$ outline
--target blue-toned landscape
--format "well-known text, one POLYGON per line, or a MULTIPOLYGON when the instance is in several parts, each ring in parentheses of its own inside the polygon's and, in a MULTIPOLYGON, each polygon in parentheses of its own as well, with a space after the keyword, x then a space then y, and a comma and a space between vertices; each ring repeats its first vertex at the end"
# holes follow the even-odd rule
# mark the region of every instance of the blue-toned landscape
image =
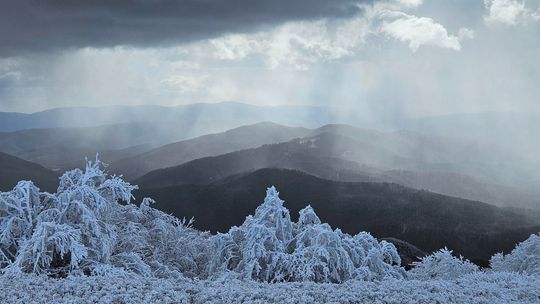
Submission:
POLYGON ((533 0, 335 0, 239 0, 5 1, 0 2, 0 271, 0 303, 540 303, 540 89, 540 2, 533 0))

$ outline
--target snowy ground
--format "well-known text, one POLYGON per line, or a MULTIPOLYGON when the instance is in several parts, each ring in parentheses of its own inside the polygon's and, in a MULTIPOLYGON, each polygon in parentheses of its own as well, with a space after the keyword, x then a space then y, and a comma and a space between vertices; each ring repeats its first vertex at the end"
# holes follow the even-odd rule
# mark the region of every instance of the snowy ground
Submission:
POLYGON ((65 279, 50 279, 46 277, 32 275, 2 276, 0 280, 0 303, 7 303, 540 303, 540 277, 528 276, 507 273, 487 274, 480 273, 466 276, 460 279, 451 281, 439 280, 424 281, 412 280, 390 280, 379 282, 358 282, 350 281, 343 284, 289 283, 272 284, 240 281, 235 280, 223 282, 213 281, 174 280, 152 279, 135 276, 121 278, 112 276, 76 277, 65 279))

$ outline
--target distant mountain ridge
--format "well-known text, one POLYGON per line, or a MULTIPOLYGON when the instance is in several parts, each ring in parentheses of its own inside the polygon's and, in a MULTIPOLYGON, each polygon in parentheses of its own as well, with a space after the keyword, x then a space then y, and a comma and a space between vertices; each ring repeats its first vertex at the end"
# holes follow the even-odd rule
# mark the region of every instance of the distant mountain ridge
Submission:
POLYGON ((93 158, 99 152, 103 160, 108 162, 143 152, 157 145, 180 139, 179 135, 171 129, 157 125, 141 124, 121 124, 82 128, 60 128, 24 130, 0 133, 0 151, 40 164, 49 168, 61 171, 66 169, 70 169, 70 165, 75 164, 84 165, 84 157, 93 158))
POLYGON ((366 181, 382 181, 369 173, 361 171, 362 167, 357 163, 341 159, 317 155, 307 151, 303 145, 299 145, 295 140, 287 143, 267 144, 257 148, 247 149, 216 156, 197 159, 178 166, 155 170, 135 180, 134 183, 146 188, 180 185, 185 184, 200 184, 209 183, 229 176, 266 168, 282 168, 300 170, 324 178, 335 180, 348 179, 366 181))
POLYGON ((307 135, 310 131, 309 129, 297 127, 288 127, 269 122, 262 122, 253 125, 243 126, 220 133, 206 135, 199 137, 166 145, 138 155, 120 160, 111 164, 110 171, 115 172, 120 172, 127 178, 137 178, 151 171, 158 169, 175 166, 195 159, 223 154, 244 149, 257 147, 265 144, 282 142, 307 135))
MULTIPOLYGON (((218 125, 197 125, 193 126, 183 125, 180 133, 177 128, 182 122, 172 125, 168 124, 138 123, 107 125, 95 127, 38 129, 22 130, 11 132, 0 132, 0 151, 34 162, 55 170, 61 171, 84 165, 84 157, 94 158, 97 153, 101 154, 101 159, 108 163, 138 155, 163 145, 201 136, 205 134, 220 132, 228 128, 218 125)), ((267 142, 284 141, 304 134, 299 132, 304 128, 282 127, 284 131, 280 133, 276 130, 272 135, 271 128, 278 128, 276 124, 264 123, 259 126, 261 138, 254 139, 258 145, 267 142), (267 129, 266 135, 262 133, 267 129)), ((233 142, 223 141, 215 144, 218 151, 225 151, 236 150, 233 142), (229 150, 225 149, 228 145, 232 146, 229 150)), ((249 131, 237 136, 250 137, 249 131)), ((238 149, 254 145, 239 145, 238 149)), ((172 159, 170 165, 177 164, 172 159)), ((161 154, 158 161, 163 161, 162 156, 161 154)), ((201 149, 201 157, 205 156, 201 149)), ((199 142, 205 140, 204 136, 199 142)), ((258 127, 253 127, 253 132, 258 127)))
MULTIPOLYGON (((477 146, 455 141, 446 141, 441 138, 431 138, 408 132, 382 132, 357 128, 345 125, 327 125, 320 128, 310 130, 306 136, 288 141, 197 159, 175 166, 154 170, 136 179, 135 182, 144 187, 151 187, 209 183, 228 176, 265 168, 282 168, 299 170, 322 178, 339 181, 350 181, 393 182, 419 189, 425 189, 436 192, 501 205, 540 209, 540 193, 528 188, 519 188, 490 182, 486 176, 489 172, 496 181, 497 168, 505 158, 492 151, 490 155, 483 155, 477 146)), ((188 141, 181 143, 180 147, 189 151, 193 149, 188 141)), ((113 164, 112 168, 122 173, 122 168, 113 164)), ((129 167, 138 168, 137 162, 131 162, 129 167)), ((145 164, 144 154, 137 161, 145 164)), ((220 138, 224 134, 217 134, 212 139, 220 138)), ((183 155, 180 150, 173 155, 183 155)))
POLYGON ((81 165, 84 157, 93 157, 99 152, 106 162, 111 163, 120 159, 137 155, 160 146, 208 134, 222 132, 245 125, 254 124, 263 121, 274 121, 283 125, 314 127, 335 121, 336 117, 325 107, 293 105, 275 106, 261 106, 232 102, 225 102, 216 104, 198 103, 171 107, 159 106, 125 106, 60 108, 29 114, 0 112, 0 151, 40 164, 48 168, 60 171, 70 169, 75 165, 81 165))
POLYGON ((141 123, 166 123, 171 124, 178 123, 185 126, 192 126, 203 123, 210 123, 231 128, 247 124, 251 124, 263 121, 273 121, 284 124, 308 126, 315 126, 332 122, 335 118, 327 107, 293 105, 271 106, 261 106, 235 102, 222 102, 213 104, 205 103, 198 103, 175 106, 159 106, 151 105, 129 106, 85 107, 77 107, 59 108, 28 114, 22 113, 0 112, 0 132, 9 132, 26 129, 47 128, 64 128, 91 127, 114 124, 141 123))

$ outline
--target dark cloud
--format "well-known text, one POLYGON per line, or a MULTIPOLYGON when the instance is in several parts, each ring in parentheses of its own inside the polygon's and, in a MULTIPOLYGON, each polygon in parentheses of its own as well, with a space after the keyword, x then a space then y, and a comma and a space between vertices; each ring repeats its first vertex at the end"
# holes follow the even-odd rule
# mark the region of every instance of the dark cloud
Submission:
POLYGON ((345 18, 359 13, 360 9, 357 4, 363 2, 370 2, 370 0, 82 0, 1 0, 0 5, 0 56, 14 55, 26 52, 61 49, 73 47, 105 47, 121 45, 131 45, 141 47, 181 43, 215 36, 228 32, 244 32, 265 26, 293 20, 305 20, 323 18, 345 18))

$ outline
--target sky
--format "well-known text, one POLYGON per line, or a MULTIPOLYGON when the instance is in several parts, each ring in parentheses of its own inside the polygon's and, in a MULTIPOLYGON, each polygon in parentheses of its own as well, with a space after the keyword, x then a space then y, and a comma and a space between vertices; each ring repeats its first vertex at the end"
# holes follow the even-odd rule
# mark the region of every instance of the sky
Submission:
POLYGON ((127 0, 123 1, 3 0, 0 6, 0 111, 34 112, 56 107, 153 104, 160 105, 176 105, 200 102, 235 101, 261 105, 283 104, 337 106, 374 115, 422 116, 469 112, 500 111, 540 113, 540 0, 392 0, 370 1, 346 0, 127 0))

